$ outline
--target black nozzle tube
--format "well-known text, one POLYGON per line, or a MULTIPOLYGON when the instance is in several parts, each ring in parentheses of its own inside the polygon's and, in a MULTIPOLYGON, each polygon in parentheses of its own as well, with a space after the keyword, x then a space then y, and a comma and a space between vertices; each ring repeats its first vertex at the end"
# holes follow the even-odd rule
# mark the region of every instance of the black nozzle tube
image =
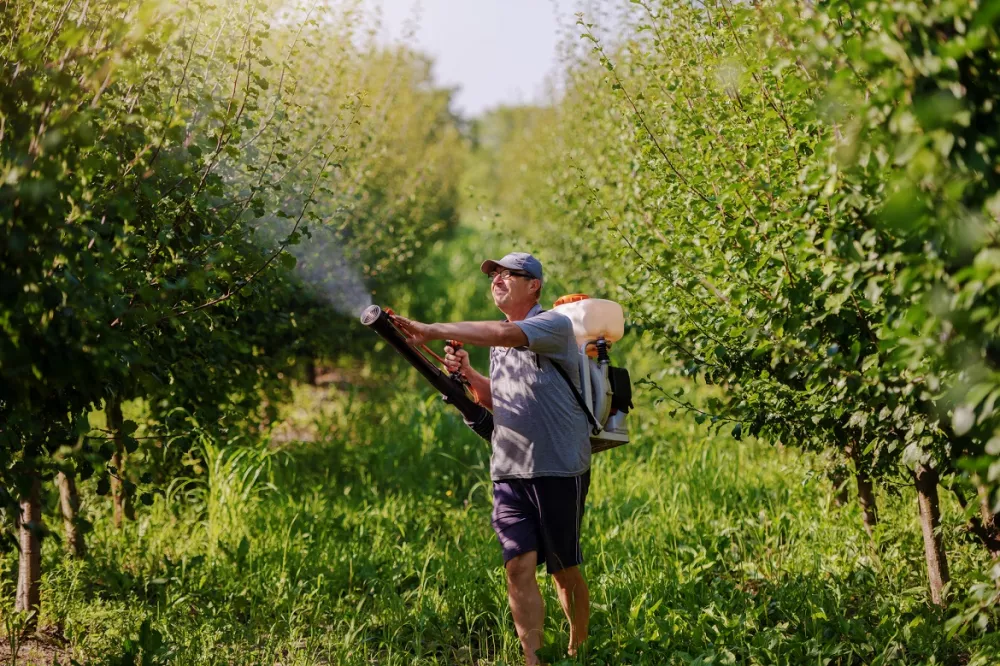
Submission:
POLYGON ((471 400, 467 394, 464 386, 428 361, 425 357, 409 345, 392 323, 388 314, 377 305, 372 305, 364 310, 360 319, 362 323, 376 332, 394 348, 436 389, 440 391, 445 401, 455 406, 461 413, 466 423, 480 436, 490 442, 493 428, 492 414, 484 407, 471 400))

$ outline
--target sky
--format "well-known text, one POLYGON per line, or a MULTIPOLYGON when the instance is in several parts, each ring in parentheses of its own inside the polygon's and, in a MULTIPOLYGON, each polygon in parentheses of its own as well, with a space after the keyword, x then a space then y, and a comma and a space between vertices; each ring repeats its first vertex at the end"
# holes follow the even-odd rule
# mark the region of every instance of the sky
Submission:
POLYGON ((468 118, 497 105, 539 102, 544 98, 546 76, 557 68, 556 47, 567 26, 574 27, 579 0, 365 0, 364 4, 372 8, 381 7, 385 37, 390 39, 403 37, 416 16, 416 29, 411 43, 434 58, 434 75, 439 85, 461 87, 454 99, 454 108, 468 118))

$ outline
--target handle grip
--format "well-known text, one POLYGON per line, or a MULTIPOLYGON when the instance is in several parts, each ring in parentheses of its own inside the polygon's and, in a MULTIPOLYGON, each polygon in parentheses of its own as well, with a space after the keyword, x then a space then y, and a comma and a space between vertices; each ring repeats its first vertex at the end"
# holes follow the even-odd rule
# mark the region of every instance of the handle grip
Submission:
MULTIPOLYGON (((451 347, 456 352, 460 351, 463 347, 463 343, 457 340, 445 340, 445 344, 451 347)), ((458 370, 450 373, 451 378, 464 384, 468 384, 468 380, 458 370)))

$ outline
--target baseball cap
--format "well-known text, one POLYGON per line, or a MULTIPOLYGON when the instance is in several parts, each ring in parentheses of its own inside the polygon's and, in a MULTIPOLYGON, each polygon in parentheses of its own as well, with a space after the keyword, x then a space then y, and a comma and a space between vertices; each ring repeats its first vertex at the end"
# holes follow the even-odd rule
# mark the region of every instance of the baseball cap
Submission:
POLYGON ((523 252, 511 252, 499 260, 488 259, 481 264, 481 271, 487 275, 493 271, 498 267, 522 271, 530 275, 536 279, 542 280, 543 276, 541 262, 531 254, 523 252))

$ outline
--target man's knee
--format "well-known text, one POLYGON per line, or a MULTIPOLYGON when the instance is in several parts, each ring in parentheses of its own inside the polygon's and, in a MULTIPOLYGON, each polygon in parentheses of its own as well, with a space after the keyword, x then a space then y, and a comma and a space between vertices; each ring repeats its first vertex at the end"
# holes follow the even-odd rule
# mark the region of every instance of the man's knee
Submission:
POLYGON ((552 574, 554 580, 557 585, 564 589, 571 590, 581 585, 585 585, 585 582, 578 566, 572 566, 557 571, 552 574))
POLYGON ((512 557, 506 564, 506 573, 509 586, 518 587, 526 584, 535 579, 535 573, 537 565, 537 553, 535 550, 512 557))

